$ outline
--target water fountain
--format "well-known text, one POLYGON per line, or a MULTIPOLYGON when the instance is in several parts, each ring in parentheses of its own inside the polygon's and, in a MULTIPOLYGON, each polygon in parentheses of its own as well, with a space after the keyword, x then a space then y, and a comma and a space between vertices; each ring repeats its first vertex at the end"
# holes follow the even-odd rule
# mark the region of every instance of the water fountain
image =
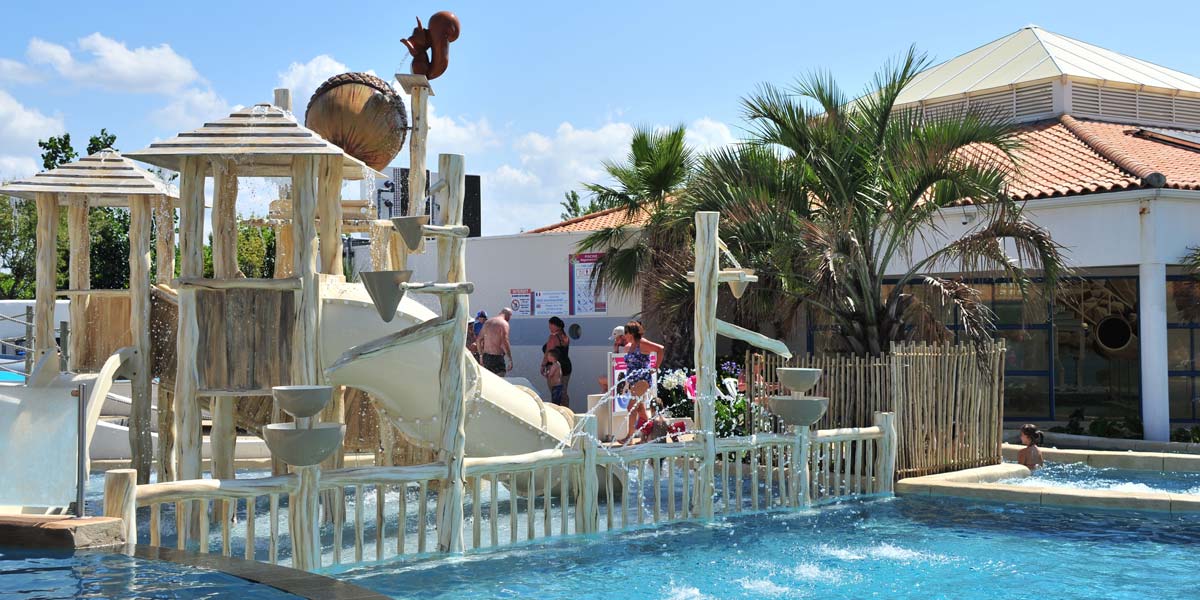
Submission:
POLYGON ((778 368, 777 372, 781 385, 790 391, 790 395, 771 396, 768 401, 769 410, 788 424, 800 427, 811 427, 822 417, 828 408, 829 398, 805 395, 818 381, 822 372, 821 369, 807 368, 778 368))

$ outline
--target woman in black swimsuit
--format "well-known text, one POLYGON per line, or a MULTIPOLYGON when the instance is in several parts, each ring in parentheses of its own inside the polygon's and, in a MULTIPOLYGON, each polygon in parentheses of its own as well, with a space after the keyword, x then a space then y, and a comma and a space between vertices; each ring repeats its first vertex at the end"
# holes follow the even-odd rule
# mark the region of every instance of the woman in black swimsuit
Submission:
POLYGON ((548 339, 542 348, 543 354, 554 348, 559 348, 559 362, 561 366, 563 391, 562 401, 564 406, 569 406, 569 383, 572 371, 572 365, 569 355, 569 337, 565 332, 565 323, 561 318, 554 316, 548 320, 550 334, 548 339))

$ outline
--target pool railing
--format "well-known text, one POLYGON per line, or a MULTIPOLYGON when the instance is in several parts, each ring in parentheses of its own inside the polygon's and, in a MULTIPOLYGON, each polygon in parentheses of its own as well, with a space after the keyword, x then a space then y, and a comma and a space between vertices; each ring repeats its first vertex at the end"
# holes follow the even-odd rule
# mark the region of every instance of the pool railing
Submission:
POLYGON ((129 539, 156 546, 173 542, 176 547, 231 555, 239 545, 244 559, 287 564, 305 570, 437 552, 437 530, 447 515, 461 514, 465 550, 493 548, 560 536, 602 532, 774 510, 798 510, 841 499, 893 493, 897 441, 893 413, 876 413, 872 427, 809 431, 806 427, 793 434, 764 434, 716 439, 714 460, 706 472, 704 440, 608 447, 597 442, 595 416, 578 414, 582 426, 571 447, 506 456, 465 458, 463 469, 465 494, 461 511, 444 510, 447 465, 437 462, 417 466, 348 468, 319 471, 314 492, 303 492, 298 474, 252 479, 179 481, 134 486, 132 470, 110 470, 105 477, 105 515, 125 517, 129 539), (325 505, 324 522, 315 536, 297 530, 307 519, 297 516, 297 506, 318 499, 325 505), (704 472, 712 473, 712 503, 700 502, 704 472), (138 531, 136 509, 149 510, 148 531, 138 531), (314 539, 316 548, 291 544, 292 539, 314 539), (239 518, 220 518, 215 536, 209 513, 239 518), (259 516, 267 516, 267 532, 255 530, 259 516))

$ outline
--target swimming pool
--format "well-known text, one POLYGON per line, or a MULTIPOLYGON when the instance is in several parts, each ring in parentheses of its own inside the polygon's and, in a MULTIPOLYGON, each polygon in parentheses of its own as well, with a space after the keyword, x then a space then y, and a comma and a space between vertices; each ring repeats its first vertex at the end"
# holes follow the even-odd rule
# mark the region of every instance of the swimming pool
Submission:
POLYGON ((99 552, 55 552, 0 548, 0 598, 49 600, 54 599, 88 598, 125 599, 131 598, 196 599, 206 598, 277 599, 293 599, 298 597, 275 588, 209 569, 135 557, 122 554, 99 552))
POLYGON ((1189 472, 1132 470, 1094 467, 1081 463, 1057 463, 1049 462, 1043 467, 1033 472, 1030 477, 1006 479, 996 482, 1010 485, 1126 492, 1162 492, 1179 494, 1200 495, 1200 473, 1189 472))
POLYGON ((1200 518, 1134 513, 1079 512, 1045 507, 985 504, 945 498, 904 498, 829 506, 802 513, 775 512, 728 519, 708 524, 678 523, 656 529, 561 540, 450 559, 427 559, 343 570, 334 576, 397 598, 479 598, 512 597, 567 598, 861 598, 865 597, 990 599, 1008 597, 1144 599, 1162 594, 1186 598, 1197 585, 1195 556, 1200 550, 1200 518))

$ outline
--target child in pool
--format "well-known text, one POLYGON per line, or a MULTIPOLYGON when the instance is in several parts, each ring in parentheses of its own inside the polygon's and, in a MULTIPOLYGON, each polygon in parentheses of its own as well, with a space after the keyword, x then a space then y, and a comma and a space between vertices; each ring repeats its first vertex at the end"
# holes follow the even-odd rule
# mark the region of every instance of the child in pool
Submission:
POLYGON ((1043 441, 1043 435, 1035 424, 1025 424, 1020 429, 1020 437, 1021 441, 1026 447, 1019 451, 1018 456, 1018 463, 1025 466, 1031 470, 1035 470, 1043 465, 1043 460, 1037 445, 1043 441))

